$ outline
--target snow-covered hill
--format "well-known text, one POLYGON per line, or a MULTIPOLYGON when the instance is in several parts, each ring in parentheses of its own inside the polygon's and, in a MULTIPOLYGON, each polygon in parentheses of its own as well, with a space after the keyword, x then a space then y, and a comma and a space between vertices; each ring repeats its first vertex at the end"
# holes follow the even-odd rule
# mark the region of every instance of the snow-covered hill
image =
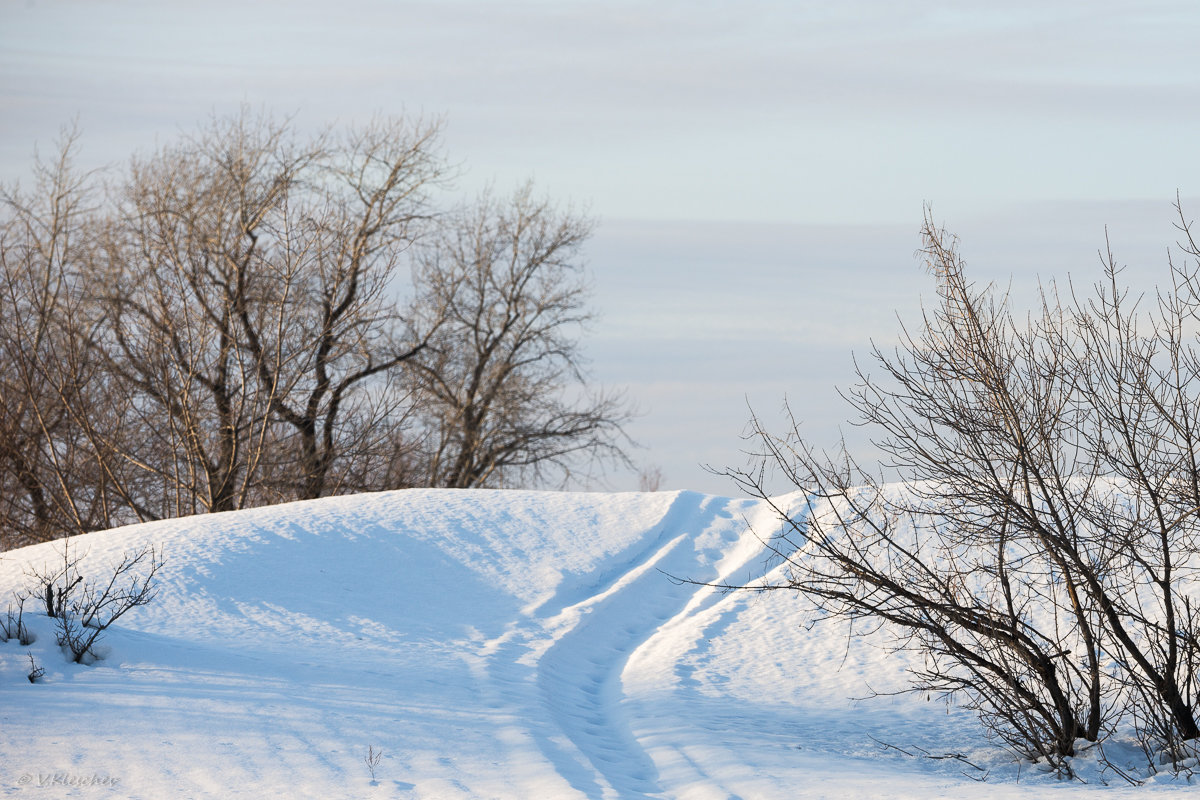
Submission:
MULTIPOLYGON (((53 625, 34 601, 25 617, 39 636, 35 644, 0 643, 0 796, 423 798, 721 798, 1026 796, 1031 789, 1089 793, 1095 786, 1064 785, 1025 769, 983 739, 970 713, 913 695, 854 700, 904 687, 904 659, 868 645, 848 646, 844 629, 806 626, 803 600, 790 592, 726 593, 673 579, 745 581, 772 568, 763 542, 779 525, 765 504, 689 493, 613 494, 411 490, 180 519, 92 534, 74 540, 87 574, 98 576, 124 553, 148 544, 161 545, 166 559, 157 600, 124 616, 104 639, 105 657, 91 666, 69 664, 54 644, 53 625), (47 672, 35 685, 26 680, 30 652, 47 672), (364 758, 372 748, 383 753, 372 779, 364 758)), ((1 554, 0 608, 31 570, 63 560, 61 542, 1 554)), ((1112 787, 1103 796, 1148 791, 1112 787)))

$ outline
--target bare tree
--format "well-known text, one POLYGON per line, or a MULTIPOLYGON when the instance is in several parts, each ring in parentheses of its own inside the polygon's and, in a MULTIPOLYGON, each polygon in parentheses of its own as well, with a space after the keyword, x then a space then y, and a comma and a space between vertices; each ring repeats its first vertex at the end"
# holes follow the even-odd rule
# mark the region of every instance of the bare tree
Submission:
POLYGON ((224 510, 283 499, 315 497, 343 489, 348 476, 371 471, 361 461, 382 456, 400 404, 394 370, 421 347, 400 316, 392 284, 415 224, 428 216, 426 193, 445 171, 433 146, 438 128, 398 121, 377 123, 338 140, 329 135, 297 144, 286 123, 244 114, 214 121, 206 131, 132 165, 123 190, 124 205, 109 240, 104 343, 110 369, 135 400, 131 405, 141 429, 140 451, 124 454, 156 481, 147 498, 135 501, 140 513, 149 517, 224 510))
POLYGON ((409 375, 425 427, 425 482, 431 485, 462 488, 534 481, 553 474, 567 476, 582 458, 621 458, 621 426, 630 416, 620 396, 589 393, 586 388, 583 361, 576 337, 591 317, 580 262, 580 250, 591 231, 591 222, 535 198, 528 184, 507 200, 499 200, 489 193, 447 219, 439 234, 425 243, 416 256, 416 296, 411 315, 432 329, 431 314, 443 318, 428 346, 412 361, 409 375))
POLYGON ((82 295, 94 230, 94 202, 88 175, 77 172, 72 165, 79 133, 72 127, 65 129, 52 160, 35 159, 33 185, 27 192, 14 185, 0 190, 0 398, 0 517, 9 547, 106 526, 116 520, 109 484, 77 420, 83 415, 98 417, 108 413, 102 400, 103 380, 88 352, 89 323, 82 295))
POLYGON ((423 315, 425 329, 419 333, 401 313, 395 280, 419 226, 433 216, 427 193, 446 177, 446 167, 434 147, 439 126, 392 120, 353 131, 331 146, 316 165, 305 195, 290 198, 284 223, 273 231, 272 252, 264 255, 262 269, 276 288, 275 313, 268 318, 253 313, 246 302, 236 303, 240 328, 262 385, 268 388, 272 415, 287 429, 290 493, 302 499, 367 486, 399 421, 407 415, 407 397, 397 378, 397 370, 423 348, 442 320, 436 308, 423 315))
POLYGON ((111 444, 128 465, 135 467, 124 484, 125 493, 141 516, 151 518, 236 509, 247 504, 260 486, 262 463, 272 442, 269 415, 272 387, 262 385, 241 334, 239 315, 254 312, 269 319, 280 315, 279 290, 259 268, 259 238, 279 213, 301 170, 317 156, 312 150, 292 152, 284 125, 243 116, 217 120, 198 137, 163 148, 148 159, 134 159, 120 188, 120 206, 110 219, 105 238, 107 264, 95 295, 104 310, 101 349, 110 372, 129 396, 130 425, 142 435, 111 444))
POLYGON ((923 230, 926 262, 937 281, 939 302, 915 336, 905 331, 896 351, 871 353, 883 379, 859 370, 860 383, 845 395, 861 422, 875 432, 894 486, 860 468, 843 448, 830 456, 808 444, 795 428, 780 438, 754 422, 763 457, 757 468, 733 473, 749 491, 764 496, 766 468, 778 469, 810 498, 806 515, 779 509, 788 526, 776 549, 789 565, 789 578, 777 587, 807 592, 828 615, 885 624, 903 646, 926 655, 913 686, 963 694, 993 732, 1022 753, 1064 764, 1077 738, 1097 740, 1125 713, 1151 724, 1143 733, 1168 746, 1197 737, 1197 617, 1187 587, 1196 579, 1200 497, 1197 463, 1200 362, 1189 338, 1200 310, 1197 264, 1172 265, 1172 290, 1161 292, 1155 309, 1139 309, 1120 287, 1116 262, 1108 256, 1104 279, 1089 296, 1060 301, 1052 288, 1042 293, 1040 311, 1022 324, 990 286, 978 291, 968 282, 954 240, 927 219, 923 230))

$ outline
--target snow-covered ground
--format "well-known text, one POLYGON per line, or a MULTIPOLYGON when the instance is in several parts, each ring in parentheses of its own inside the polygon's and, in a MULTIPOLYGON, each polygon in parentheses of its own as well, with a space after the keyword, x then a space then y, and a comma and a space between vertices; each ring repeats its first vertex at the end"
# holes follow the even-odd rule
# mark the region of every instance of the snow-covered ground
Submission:
MULTIPOLYGON (((909 695, 856 699, 903 688, 905 659, 831 625, 807 627, 804 600, 790 592, 724 593, 686 581, 745 581, 773 568, 762 540, 779 527, 765 503, 690 493, 616 494, 411 490, 196 517, 96 533, 73 540, 89 576, 145 544, 161 545, 166 559, 155 602, 132 611, 106 633, 103 659, 90 666, 69 664, 54 643, 53 626, 35 600, 27 604, 26 619, 39 638, 31 645, 0 643, 0 796, 175 798, 603 798, 998 797, 1103 793, 1104 798, 1190 789, 1166 778, 1135 790, 1110 773, 1081 769, 1090 784, 1060 781, 1021 764, 982 737, 973 715, 944 701, 909 695), (36 684, 28 682, 29 653, 47 672, 36 684), (373 781, 364 759, 371 748, 382 753, 373 781)), ((30 584, 25 573, 62 560, 60 542, 0 554, 0 613, 11 591, 30 584)))

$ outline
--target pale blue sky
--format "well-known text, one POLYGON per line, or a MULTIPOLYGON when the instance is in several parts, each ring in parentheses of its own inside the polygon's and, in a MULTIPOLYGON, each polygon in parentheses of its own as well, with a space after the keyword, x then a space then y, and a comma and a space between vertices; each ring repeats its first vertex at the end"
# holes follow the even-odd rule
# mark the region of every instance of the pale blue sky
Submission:
MULTIPOLYGON (((832 386, 850 381, 849 356, 895 331, 894 311, 910 318, 929 283, 913 259, 924 202, 962 236, 965 254, 981 281, 1088 274, 1108 224, 1118 253, 1153 279, 1172 240, 1170 202, 1200 194, 1196 133, 1200 128, 1200 5, 1181 2, 594 2, 387 2, 383 0, 230 2, 0 0, 0 180, 22 175, 35 142, 48 143, 65 121, 78 116, 88 163, 115 161, 244 102, 273 109, 313 126, 402 111, 446 117, 445 151, 464 165, 463 192, 493 180, 503 188, 532 176, 552 196, 588 205, 602 223, 589 251, 602 318, 589 339, 597 378, 627 388, 646 413, 631 431, 647 447, 634 457, 662 467, 671 486, 730 491, 696 465, 735 463, 746 399, 772 412, 787 392, 817 438, 832 438, 843 415, 832 386)), ((631 476, 613 476, 615 489, 634 485, 631 476)))

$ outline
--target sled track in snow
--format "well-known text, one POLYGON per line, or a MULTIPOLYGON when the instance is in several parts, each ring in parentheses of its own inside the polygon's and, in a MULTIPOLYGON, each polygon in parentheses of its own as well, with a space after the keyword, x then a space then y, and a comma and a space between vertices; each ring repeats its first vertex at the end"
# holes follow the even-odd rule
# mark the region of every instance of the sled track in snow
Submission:
POLYGON ((661 795, 656 764, 633 734, 621 678, 631 656, 676 616, 696 613, 698 592, 709 594, 699 606, 706 607, 719 596, 710 589, 672 580, 670 576, 708 580, 717 578, 713 564, 740 529, 727 501, 685 492, 679 496, 640 551, 626 555, 624 562, 599 570, 600 581, 576 597, 558 598, 522 626, 524 630, 508 632, 493 652, 488 667, 490 681, 512 704, 541 702, 549 713, 535 716, 554 721, 554 727, 530 730, 542 751, 574 789, 593 800, 661 795), (536 697, 528 697, 529 680, 536 684, 536 697))

